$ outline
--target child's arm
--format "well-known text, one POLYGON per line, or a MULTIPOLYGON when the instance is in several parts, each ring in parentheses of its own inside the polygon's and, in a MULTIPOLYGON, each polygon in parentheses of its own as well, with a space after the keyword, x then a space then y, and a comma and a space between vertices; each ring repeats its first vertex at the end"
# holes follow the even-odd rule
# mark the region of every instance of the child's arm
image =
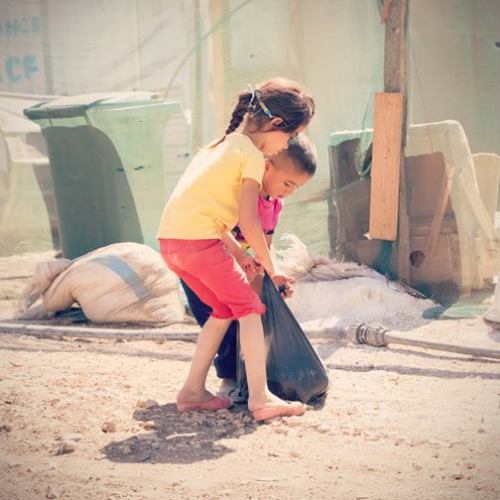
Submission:
POLYGON ((250 281, 253 279, 258 272, 260 266, 256 262, 242 247, 230 231, 221 234, 221 240, 227 249, 234 258, 245 273, 250 281))
POLYGON ((221 234, 221 240, 225 246, 234 258, 238 261, 245 257, 247 255, 246 252, 230 231, 221 234))
POLYGON ((271 277, 275 276, 275 272, 268 246, 258 215, 257 205, 260 187, 257 181, 248 178, 243 180, 242 192, 241 193, 239 215, 239 226, 244 237, 255 253, 256 259, 264 268, 271 277))

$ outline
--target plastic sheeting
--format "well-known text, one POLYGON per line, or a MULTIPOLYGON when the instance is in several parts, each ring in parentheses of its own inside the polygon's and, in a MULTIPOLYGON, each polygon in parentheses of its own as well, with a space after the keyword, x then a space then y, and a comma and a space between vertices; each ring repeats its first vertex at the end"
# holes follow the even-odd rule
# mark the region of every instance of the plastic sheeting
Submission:
MULTIPOLYGON (((371 127, 373 92, 383 91, 384 26, 380 21, 380 2, 341 0, 179 0, 93 0, 83 3, 78 0, 4 0, 0 5, 0 132, 2 137, 13 122, 22 119, 23 99, 43 101, 46 95, 74 95, 97 92, 152 91, 181 104, 184 112, 171 120, 163 134, 165 193, 166 198, 198 146, 220 135, 228 123, 232 103, 239 90, 276 74, 300 81, 314 95, 318 111, 307 132, 317 146, 321 165, 314 180, 287 202, 276 234, 294 232, 317 253, 331 254, 332 195, 328 152, 330 134, 343 130, 365 130, 371 127)), ((499 154, 500 102, 498 91, 500 64, 498 56, 500 4, 495 0, 483 0, 479 9, 469 0, 409 1, 409 124, 417 124, 456 120, 464 130, 471 154, 499 154)), ((43 198, 29 163, 22 166, 8 158, 10 146, 2 141, 4 153, 0 166, 0 206, 3 212, 9 202, 18 220, 15 230, 0 228, 2 253, 43 250, 53 245, 47 208, 43 208, 51 194, 43 198)), ((453 203, 467 207, 467 198, 456 202, 456 196, 469 195, 455 191, 453 203)), ((482 184, 492 186, 496 177, 491 172, 482 184)), ((365 147, 369 147, 368 135, 364 134, 365 147)), ((480 244, 477 252, 486 251, 480 244)), ((15 134, 25 137, 20 129, 15 134)))

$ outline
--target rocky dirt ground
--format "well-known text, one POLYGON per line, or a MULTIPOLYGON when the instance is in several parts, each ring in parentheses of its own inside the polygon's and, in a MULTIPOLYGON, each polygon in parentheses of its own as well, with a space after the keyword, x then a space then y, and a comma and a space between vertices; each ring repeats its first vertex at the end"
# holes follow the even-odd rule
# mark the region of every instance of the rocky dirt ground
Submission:
MULTIPOLYGON (((340 343, 334 338, 312 339, 329 371, 332 386, 324 402, 313 407, 303 416, 255 424, 243 405, 211 414, 177 414, 174 403, 176 393, 187 371, 194 346, 192 342, 121 341, 77 338, 46 339, 0 333, 0 498, 14 500, 49 498, 84 499, 404 499, 500 499, 500 361, 399 345, 384 349, 340 343)), ((413 332, 420 337, 499 349, 500 332, 486 325, 481 319, 434 321, 413 332)), ((0 317, 11 316, 14 303, 39 255, 0 259, 0 317)), ((210 373, 209 387, 218 387, 214 372, 210 373)))

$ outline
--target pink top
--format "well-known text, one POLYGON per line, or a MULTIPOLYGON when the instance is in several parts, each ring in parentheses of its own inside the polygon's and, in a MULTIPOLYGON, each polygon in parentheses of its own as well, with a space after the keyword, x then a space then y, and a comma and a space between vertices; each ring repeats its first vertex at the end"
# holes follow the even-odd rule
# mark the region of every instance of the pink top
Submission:
MULTIPOLYGON (((259 193, 258 202, 258 216, 262 226, 263 230, 266 235, 271 235, 273 234, 277 224, 279 216, 283 206, 283 200, 279 198, 271 198, 267 199, 259 193)), ((244 241, 244 238, 238 226, 233 229, 235 236, 238 241, 244 241)))

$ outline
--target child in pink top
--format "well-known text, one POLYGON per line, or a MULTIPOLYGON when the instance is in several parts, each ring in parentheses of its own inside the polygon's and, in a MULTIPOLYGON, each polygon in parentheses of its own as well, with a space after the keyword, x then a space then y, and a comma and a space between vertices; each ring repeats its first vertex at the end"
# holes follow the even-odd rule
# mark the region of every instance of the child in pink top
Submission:
MULTIPOLYGON (((261 223, 264 234, 272 239, 272 236, 277 225, 278 219, 283 206, 283 200, 279 198, 272 198, 260 191, 258 199, 258 216, 261 223)), ((249 247, 238 225, 233 229, 233 233, 236 239, 243 247, 249 247)))
MULTIPOLYGON (((237 347, 237 321, 233 321, 229 327, 219 347, 214 360, 214 364, 217 375, 221 380, 220 393, 230 394, 231 390, 236 387, 237 347)), ((273 236, 283 205, 283 198, 272 198, 265 192, 261 190, 258 199, 258 216, 269 247, 271 246, 273 236)), ((271 161, 278 167, 285 167, 287 161, 301 162, 314 157, 309 144, 305 137, 302 137, 287 149, 275 156, 271 161)), ((201 301, 199 297, 191 290, 185 282, 181 280, 190 308, 199 325, 203 326, 209 317, 212 311, 210 307, 201 301)), ((232 231, 236 240, 244 250, 249 247, 238 225, 232 231)), ((293 289, 289 285, 284 292, 285 296, 291 296, 293 289)), ((236 246, 235 258, 240 257, 236 246)))

